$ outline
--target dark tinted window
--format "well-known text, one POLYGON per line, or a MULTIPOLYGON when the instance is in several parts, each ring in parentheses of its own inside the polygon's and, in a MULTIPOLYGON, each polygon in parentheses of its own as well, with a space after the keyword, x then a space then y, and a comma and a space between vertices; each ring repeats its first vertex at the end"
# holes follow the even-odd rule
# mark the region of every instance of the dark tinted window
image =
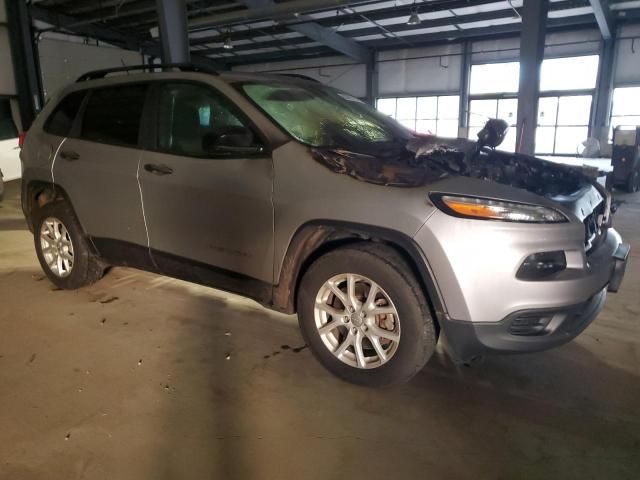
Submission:
POLYGON ((55 109, 48 119, 43 130, 53 135, 64 137, 68 136, 73 124, 74 120, 84 98, 86 91, 76 91, 66 96, 55 109))
POLYGON ((234 146, 240 148, 254 145, 256 140, 250 127, 245 125, 230 102, 220 94, 208 87, 187 83, 165 84, 160 91, 158 134, 158 145, 161 150, 181 155, 202 157, 233 154, 234 146))
POLYGON ((18 137, 18 133, 12 118, 11 112, 10 103, 8 99, 0 99, 0 140, 12 139, 18 137))
POLYGON ((82 138, 93 141, 129 146, 137 146, 141 118, 147 86, 143 84, 135 84, 92 90, 89 97, 82 122, 82 138))

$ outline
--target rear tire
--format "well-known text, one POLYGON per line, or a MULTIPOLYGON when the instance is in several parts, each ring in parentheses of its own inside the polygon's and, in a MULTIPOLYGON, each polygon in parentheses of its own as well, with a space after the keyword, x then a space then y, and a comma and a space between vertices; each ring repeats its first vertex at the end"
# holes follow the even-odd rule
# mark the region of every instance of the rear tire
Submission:
POLYGON ((314 262, 304 275, 298 292, 297 307, 300 327, 305 341, 319 361, 331 372, 348 382, 368 386, 384 386, 406 382, 422 369, 434 352, 437 339, 437 334, 427 301, 415 277, 400 255, 391 248, 381 244, 360 244, 341 248, 328 253, 314 262), (353 295, 349 295, 350 284, 354 284, 353 295))
POLYGON ((54 285, 63 289, 75 289, 95 283, 104 275, 105 267, 89 248, 87 240, 71 207, 66 201, 56 201, 44 205, 35 212, 33 217, 34 239, 35 247, 38 259, 44 272, 54 285))

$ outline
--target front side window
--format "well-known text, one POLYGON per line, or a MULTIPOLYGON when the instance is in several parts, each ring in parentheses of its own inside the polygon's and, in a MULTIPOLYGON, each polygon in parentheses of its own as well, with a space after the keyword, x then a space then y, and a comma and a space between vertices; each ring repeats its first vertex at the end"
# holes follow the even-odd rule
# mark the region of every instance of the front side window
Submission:
POLYGON ((213 90, 203 85, 187 83, 176 83, 161 86, 158 119, 158 146, 160 150, 178 155, 205 157, 220 155, 224 156, 236 151, 256 146, 256 139, 252 130, 243 122, 230 102, 213 90))
POLYGON ((84 90, 71 93, 65 97, 55 109, 46 122, 43 129, 50 134, 62 137, 67 137, 71 130, 72 126, 86 93, 84 90))
POLYGON ((144 106, 146 93, 148 86, 144 84, 132 84, 96 89, 90 92, 82 123, 81 137, 87 140, 111 144, 135 147, 138 143, 138 139, 142 114, 144 106))
POLYGON ((242 91, 283 129, 302 143, 316 147, 340 147, 362 152, 374 151, 384 144, 395 144, 407 141, 413 135, 407 130, 394 121, 379 113, 356 98, 334 89, 322 85, 283 83, 272 82, 268 83, 256 83, 252 82, 239 85, 242 91))

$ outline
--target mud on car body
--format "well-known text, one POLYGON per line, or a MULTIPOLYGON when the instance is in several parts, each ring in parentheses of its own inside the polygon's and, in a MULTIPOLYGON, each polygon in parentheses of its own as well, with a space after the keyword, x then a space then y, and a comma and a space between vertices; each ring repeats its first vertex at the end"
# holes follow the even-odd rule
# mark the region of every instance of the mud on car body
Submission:
POLYGON ((611 195, 596 182, 599 172, 555 164, 531 157, 495 150, 506 132, 504 123, 490 120, 476 142, 416 135, 349 95, 308 80, 283 76, 204 72, 187 66, 179 71, 108 77, 109 72, 89 73, 47 105, 30 130, 21 156, 24 166, 23 210, 32 230, 40 264, 51 280, 61 288, 77 288, 100 279, 109 265, 131 266, 245 295, 279 311, 297 314, 304 339, 320 362, 339 377, 359 384, 382 385, 407 381, 428 362, 441 336, 455 360, 467 362, 490 352, 524 352, 542 350, 572 340, 599 314, 608 291, 615 291, 620 286, 629 249, 612 226, 611 195))

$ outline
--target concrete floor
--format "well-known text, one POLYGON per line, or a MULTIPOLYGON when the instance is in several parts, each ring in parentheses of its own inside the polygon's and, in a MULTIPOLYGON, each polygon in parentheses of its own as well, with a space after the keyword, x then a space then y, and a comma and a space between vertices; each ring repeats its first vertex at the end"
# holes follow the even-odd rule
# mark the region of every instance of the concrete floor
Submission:
POLYGON ((621 293, 611 296, 600 318, 577 340, 556 350, 534 355, 489 358, 477 368, 455 367, 440 352, 409 385, 387 390, 364 389, 343 383, 324 371, 304 346, 294 317, 275 314, 239 297, 142 272, 117 268, 95 286, 77 291, 58 291, 43 277, 19 208, 18 185, 12 183, 0 210, 0 480, 81 479, 100 480, 347 478, 520 479, 524 478, 637 479, 640 475, 640 266, 640 195, 627 196, 615 223, 634 249, 621 293))

